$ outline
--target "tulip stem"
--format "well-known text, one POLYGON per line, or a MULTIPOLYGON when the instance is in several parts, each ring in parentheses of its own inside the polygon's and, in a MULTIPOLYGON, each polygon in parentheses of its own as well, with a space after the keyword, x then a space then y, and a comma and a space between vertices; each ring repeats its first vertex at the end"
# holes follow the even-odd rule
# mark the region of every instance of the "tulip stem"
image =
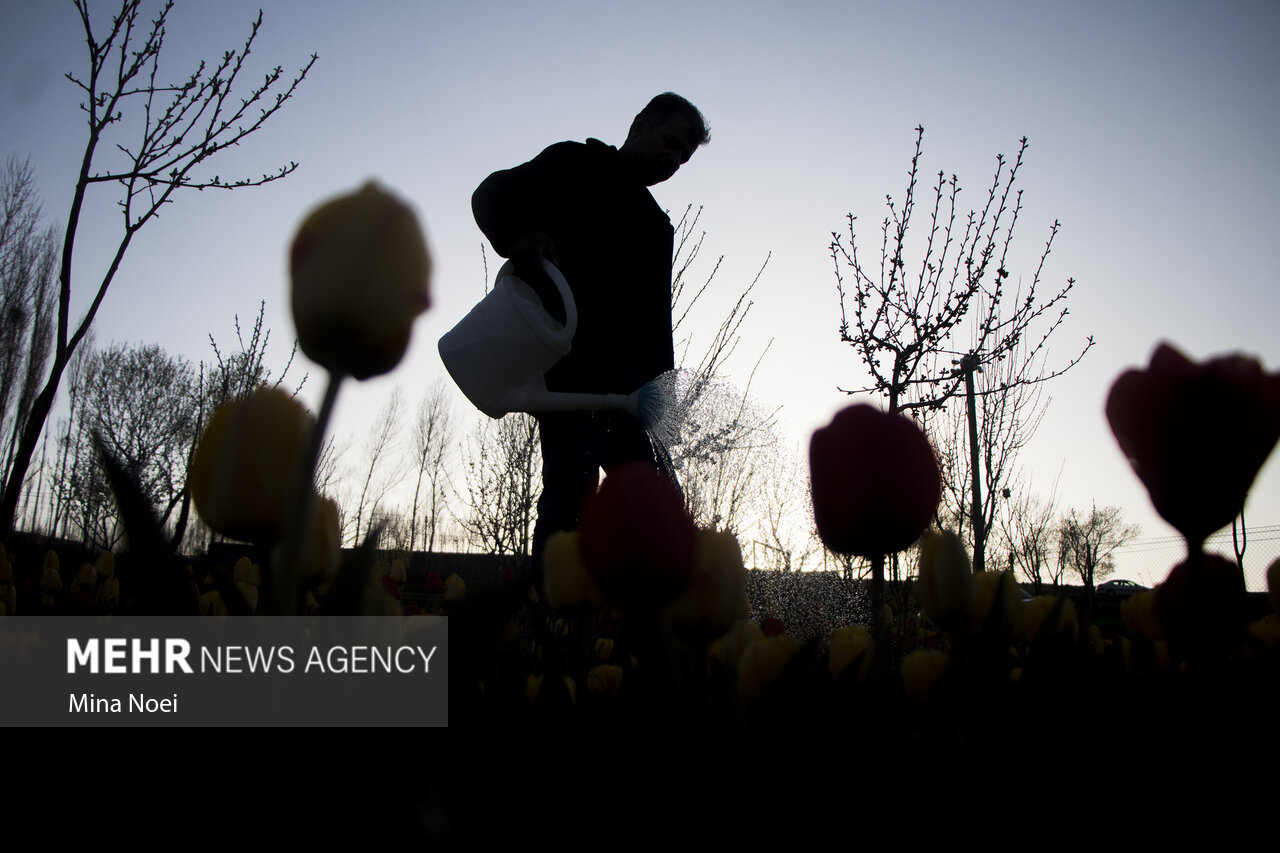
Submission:
POLYGON ((329 371, 329 379, 316 423, 310 435, 296 475, 285 527, 285 534, 279 553, 280 561, 273 574, 276 580, 271 612, 276 615, 297 615, 301 610, 300 566, 301 542, 312 504, 314 473, 340 386, 346 377, 346 373, 329 371))

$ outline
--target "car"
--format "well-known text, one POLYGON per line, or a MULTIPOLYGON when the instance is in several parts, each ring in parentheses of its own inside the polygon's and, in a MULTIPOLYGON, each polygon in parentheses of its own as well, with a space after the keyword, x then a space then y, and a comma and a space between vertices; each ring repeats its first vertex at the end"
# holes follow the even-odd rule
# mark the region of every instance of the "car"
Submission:
POLYGON ((1096 593, 1106 595, 1115 595, 1130 596, 1140 592, 1148 590, 1149 588, 1126 579, 1115 579, 1100 584, 1095 588, 1096 593))

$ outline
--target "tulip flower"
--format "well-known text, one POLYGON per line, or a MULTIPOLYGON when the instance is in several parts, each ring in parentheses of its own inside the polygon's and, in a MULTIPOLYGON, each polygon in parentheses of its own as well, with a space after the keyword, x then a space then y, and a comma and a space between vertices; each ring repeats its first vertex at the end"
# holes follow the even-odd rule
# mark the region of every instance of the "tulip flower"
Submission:
POLYGON ((450 575, 445 582, 445 594, 444 598, 446 602, 451 603, 461 599, 466 593, 466 584, 463 578, 456 573, 450 575))
POLYGON ((268 542, 279 538, 283 529, 289 500, 313 422, 305 408, 282 389, 265 388, 223 405, 213 414, 199 442, 189 471, 189 485, 198 514, 211 529, 230 538, 254 542, 268 542))
POLYGON ((105 579, 114 577, 115 562, 113 553, 108 550, 103 550, 95 562, 95 570, 99 577, 105 579))
POLYGON ((1026 623, 1025 606, 1019 589, 1011 572, 984 571, 973 576, 976 593, 976 604, 972 629, 975 636, 986 632, 1006 643, 1017 639, 1025 633, 1026 623))
POLYGON ((1225 526, 1242 512, 1249 487, 1280 436, 1280 374, 1266 374, 1257 361, 1236 354, 1196 364, 1168 344, 1158 346, 1147 369, 1125 371, 1110 388, 1105 412, 1118 443, 1147 489, 1157 512, 1184 535, 1195 551, 1209 534, 1225 526))
POLYGON ((623 677, 623 668, 618 665, 603 664, 595 667, 588 673, 587 682, 589 692, 594 694, 615 696, 620 695, 623 677))
POLYGON ((693 573, 696 550, 696 529, 686 509, 679 489, 652 467, 642 462, 623 463, 609 470, 599 490, 586 501, 581 514, 580 545, 584 562, 607 600, 625 609, 632 607, 652 607, 670 601, 686 589, 693 573))
POLYGON ((582 558, 580 546, 580 534, 576 531, 558 531, 546 540, 542 559, 543 589, 548 605, 557 609, 599 605, 603 603, 603 599, 582 558))
POLYGON ((312 581, 330 582, 337 576, 341 559, 341 538, 338 506, 332 499, 318 496, 313 497, 308 523, 302 542, 299 561, 302 577, 312 581))
POLYGON ((349 374, 359 379, 386 373, 397 365, 408 347, 413 319, 428 308, 431 261, 418 219, 409 207, 372 182, 357 191, 328 201, 311 212, 302 223, 291 246, 292 309, 300 348, 309 358, 336 374, 349 374))
POLYGON ((749 619, 738 620, 727 632, 712 642, 708 650, 709 664, 713 660, 718 661, 728 671, 737 672, 741 658, 746 649, 756 642, 766 638, 759 624, 749 619))
POLYGON ((785 633, 756 641, 745 648, 738 663, 739 687, 740 696, 745 704, 750 704, 759 699, 778 678, 802 647, 798 640, 785 633))
POLYGON ((712 531, 698 531, 693 575, 685 592, 670 605, 673 623, 680 628, 711 638, 721 635, 730 628, 735 621, 749 616, 745 591, 746 576, 740 545, 731 533, 712 531))
POLYGON ((967 631, 973 621, 977 607, 977 592, 965 544, 952 531, 926 533, 921 543, 919 577, 921 601, 925 614, 938 626, 949 632, 967 631))
POLYGON ((875 644, 870 632, 862 626, 849 626, 831 630, 829 646, 829 667, 832 677, 837 679, 851 666, 857 663, 856 680, 860 682, 864 680, 869 672, 873 660, 875 644))
POLYGON ((1025 608, 1027 635, 1030 640, 1035 640, 1044 630, 1046 637, 1051 639, 1059 637, 1069 638, 1070 644, 1077 642, 1079 635, 1079 620, 1077 611, 1071 599, 1060 596, 1038 596, 1029 601, 1025 608), (1047 621, 1056 613, 1056 621, 1047 621))
POLYGON ((871 405, 852 405, 837 414, 830 425, 814 432, 809 450, 813 504, 817 529, 824 543, 834 552, 864 557, 874 557, 900 551, 912 544, 928 526, 941 495, 941 478, 936 458, 926 436, 915 423, 903 415, 883 413, 871 405))
POLYGON ((1156 594, 1154 590, 1146 590, 1131 596, 1121 603, 1121 615, 1124 622, 1127 627, 1154 642, 1165 639, 1161 628, 1155 617, 1155 600, 1156 594))
POLYGON ((932 649, 918 649, 906 655, 901 665, 901 672, 904 687, 909 698, 916 702, 925 702, 935 683, 942 677, 950 663, 950 657, 946 652, 932 649))

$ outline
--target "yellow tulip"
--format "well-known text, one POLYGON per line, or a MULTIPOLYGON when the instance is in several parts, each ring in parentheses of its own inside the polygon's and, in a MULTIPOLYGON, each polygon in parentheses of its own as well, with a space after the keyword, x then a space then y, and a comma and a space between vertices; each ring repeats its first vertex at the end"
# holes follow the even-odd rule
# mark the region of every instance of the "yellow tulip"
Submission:
POLYGON ((100 578, 110 578, 114 576, 115 563, 113 553, 108 550, 103 550, 95 562, 95 570, 100 578))
MULTIPOLYGON (((332 581, 338 573, 341 557, 341 540, 338 505, 331 499, 317 495, 313 497, 307 528, 302 540, 299 564, 303 577, 309 580, 332 581)), ((397 561, 400 566, 403 576, 403 562, 397 561)))
POLYGON ((621 666, 604 664, 595 667, 589 672, 587 681, 589 693, 616 696, 621 692, 621 688, 623 676, 623 670, 621 666))
POLYGON ((923 609, 930 620, 948 632, 967 631, 973 621, 977 603, 977 593, 969 560, 964 544, 957 535, 949 531, 939 532, 929 531, 922 537, 919 576, 923 609))
POLYGON ((333 372, 362 379, 388 372, 398 364, 408 346, 413 319, 428 308, 431 261, 417 216, 400 200, 371 182, 355 192, 332 199, 310 212, 300 226, 290 249, 291 301, 299 345, 309 358, 333 372))
POLYGON ((738 663, 739 691, 743 702, 749 704, 759 699, 781 674, 801 647, 799 641, 785 633, 753 642, 744 649, 738 663))
POLYGON ((757 641, 765 639, 762 628, 755 621, 744 619, 738 621, 726 632, 711 643, 708 652, 708 665, 712 660, 719 661, 724 668, 733 674, 739 671, 739 662, 745 649, 757 641))
POLYGON ((211 529, 229 538, 255 542, 275 541, 281 535, 290 498, 313 420, 304 407, 280 388, 264 388, 222 405, 212 416, 198 445, 190 470, 189 485, 198 514, 211 529))
POLYGON ((581 554, 578 531, 560 531, 551 535, 546 541, 542 558, 543 590, 548 604, 557 609, 600 605, 603 600, 595 583, 586 567, 581 554))
POLYGON ((748 617, 745 593, 746 573, 739 544, 732 533, 700 530, 696 534, 694 571, 684 592, 669 605, 673 624, 678 627, 702 632, 707 637, 719 636, 729 629, 735 621, 748 617))
POLYGON ((1027 637, 1034 640, 1043 628, 1049 632, 1048 636, 1055 636, 1059 634, 1069 634, 1072 644, 1078 640, 1079 632, 1079 621, 1076 609, 1071 599, 1065 597, 1037 596, 1026 605, 1027 637), (1046 618, 1054 611, 1058 601, 1062 602, 1055 625, 1044 625, 1046 618))
POLYGON ((1004 642, 1015 640, 1023 635, 1026 629, 1026 614, 1021 592, 1011 572, 984 571, 973 576, 976 591, 973 630, 976 635, 986 630, 996 631, 998 639, 1004 642), (995 611, 997 600, 1000 604, 999 612, 995 611), (999 621, 993 624, 988 624, 992 618, 999 621))
POLYGON ((944 674, 950 662, 950 657, 946 652, 932 649, 917 649, 904 657, 901 667, 901 672, 906 693, 912 701, 923 702, 927 699, 932 687, 944 674))
POLYGON ((1163 633, 1155 616, 1154 607, 1156 594, 1155 590, 1147 590, 1131 596, 1121 603, 1121 615, 1126 626, 1130 629, 1141 634, 1149 640, 1154 641, 1164 639, 1163 633))
POLYGON ((861 626, 849 626, 831 630, 829 648, 829 666, 832 677, 837 678, 853 664, 857 663, 856 680, 860 682, 865 679, 870 670, 874 655, 875 643, 869 631, 861 626))

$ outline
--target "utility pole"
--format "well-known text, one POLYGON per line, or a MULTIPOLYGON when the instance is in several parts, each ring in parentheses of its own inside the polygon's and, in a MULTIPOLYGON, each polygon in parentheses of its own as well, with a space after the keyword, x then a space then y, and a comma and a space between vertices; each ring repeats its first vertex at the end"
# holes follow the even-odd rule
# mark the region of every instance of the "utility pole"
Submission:
POLYGON ((974 539, 973 568, 974 573, 985 571, 985 541, 981 494, 981 482, 979 461, 976 403, 973 373, 982 370, 980 359, 977 353, 970 353, 959 360, 959 371, 963 373, 965 382, 969 433, 972 501, 971 506, 971 521, 974 539))

